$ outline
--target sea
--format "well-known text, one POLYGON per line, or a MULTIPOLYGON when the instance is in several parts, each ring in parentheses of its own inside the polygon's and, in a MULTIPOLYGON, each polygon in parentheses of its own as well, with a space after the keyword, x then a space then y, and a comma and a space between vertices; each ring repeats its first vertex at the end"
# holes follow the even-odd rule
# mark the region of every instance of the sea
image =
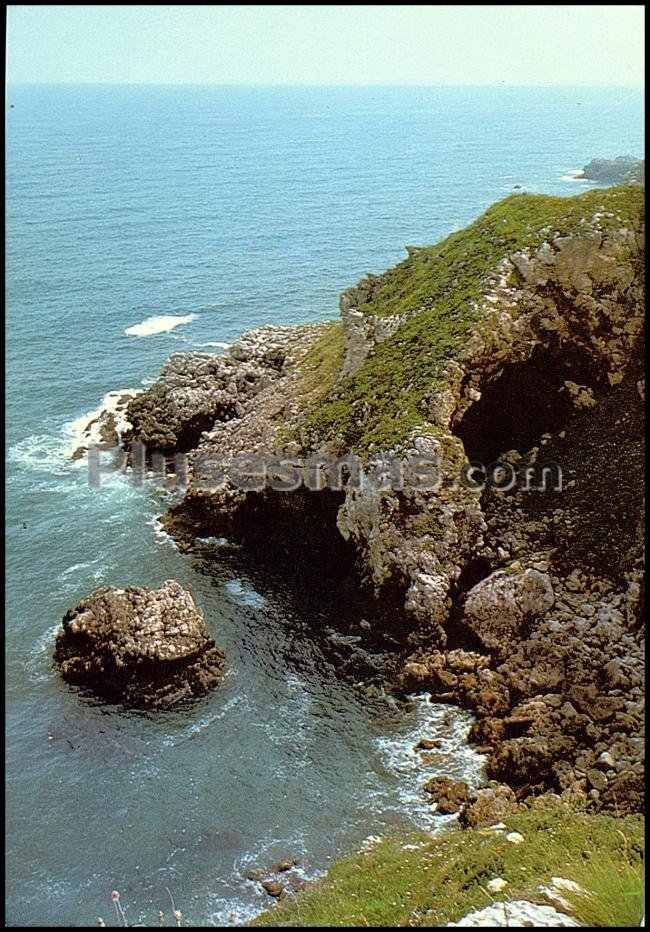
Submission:
POLYGON ((391 831, 437 830, 443 822, 424 802, 420 784, 433 772, 480 781, 482 760, 465 745, 470 716, 419 697, 405 709, 381 694, 372 699, 340 677, 313 633, 333 622, 341 606, 263 565, 229 540, 217 540, 208 558, 182 554, 160 528, 166 493, 117 473, 90 487, 85 462, 70 460, 81 429, 109 392, 149 386, 170 352, 221 352, 246 329, 271 323, 292 324, 336 318, 339 292, 369 272, 377 273, 405 258, 405 245, 431 244, 471 221, 492 202, 519 190, 569 196, 593 186, 570 175, 594 157, 644 154, 641 92, 603 88, 74 86, 9 86, 6 92, 6 828, 6 921, 17 926, 123 925, 110 893, 118 890, 128 925, 171 923, 172 902, 191 926, 240 925, 274 903, 246 873, 292 856, 303 878, 320 877, 332 861, 391 831), (66 685, 51 666, 54 637, 65 611, 101 584, 156 586, 169 577, 191 587, 214 637, 227 653, 227 674, 221 688, 187 708, 156 714, 133 713, 94 701, 66 685), (442 739, 438 759, 423 769, 412 746, 424 735, 442 739))

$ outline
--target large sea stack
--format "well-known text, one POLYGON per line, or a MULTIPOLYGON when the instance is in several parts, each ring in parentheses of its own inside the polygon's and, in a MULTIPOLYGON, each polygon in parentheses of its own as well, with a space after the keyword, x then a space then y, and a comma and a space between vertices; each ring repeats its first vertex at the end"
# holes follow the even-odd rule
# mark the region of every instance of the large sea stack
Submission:
POLYGON ((166 580, 159 589, 140 587, 101 587, 65 614, 62 629, 57 636, 54 659, 62 675, 68 682, 88 689, 102 698, 131 707, 162 708, 205 693, 218 684, 223 674, 224 654, 209 637, 207 626, 191 595, 173 580, 166 580))

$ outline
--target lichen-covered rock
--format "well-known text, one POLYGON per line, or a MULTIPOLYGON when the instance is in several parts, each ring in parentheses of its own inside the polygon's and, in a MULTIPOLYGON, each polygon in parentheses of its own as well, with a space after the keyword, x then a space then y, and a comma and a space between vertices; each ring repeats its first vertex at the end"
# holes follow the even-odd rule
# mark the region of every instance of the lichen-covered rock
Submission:
POLYGON ((173 580, 168 580, 158 589, 139 587, 101 587, 64 615, 62 630, 57 634, 54 657, 55 663, 65 681, 86 688, 105 699, 136 707, 167 707, 180 700, 204 694, 219 683, 223 675, 224 655, 209 636, 207 626, 191 595, 173 580))

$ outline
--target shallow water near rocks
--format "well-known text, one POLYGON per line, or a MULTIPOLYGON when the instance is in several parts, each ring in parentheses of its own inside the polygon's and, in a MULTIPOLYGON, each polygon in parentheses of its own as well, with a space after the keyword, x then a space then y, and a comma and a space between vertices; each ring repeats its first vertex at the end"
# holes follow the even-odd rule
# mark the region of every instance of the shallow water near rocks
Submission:
MULTIPOLYGON (((248 573, 240 551, 223 540, 219 549, 232 552, 220 562, 179 555, 173 542, 160 533, 147 545, 145 531, 125 537, 120 580, 174 577, 191 588, 229 662, 222 687, 207 698, 171 713, 148 715, 101 704, 63 685, 50 670, 51 629, 27 653, 18 699, 9 710, 9 723, 16 737, 10 749, 10 767, 17 756, 37 763, 29 779, 13 786, 9 825, 9 858, 14 867, 8 895, 17 922, 81 923, 108 912, 110 890, 118 889, 131 921, 153 921, 159 908, 170 910, 167 889, 192 924, 239 923, 271 901, 258 885, 244 879, 251 867, 268 868, 286 856, 299 858, 299 876, 317 876, 337 852, 352 850, 368 836, 397 828, 432 827, 441 821, 427 805, 419 786, 428 774, 444 770, 477 782, 482 760, 463 743, 471 720, 464 713, 420 699, 406 707, 386 698, 371 699, 344 681, 322 651, 316 633, 339 620, 342 608, 333 601, 325 608, 312 604, 310 593, 290 591, 258 569, 248 573), (440 763, 423 769, 413 746, 422 735, 441 736, 440 763), (41 699, 24 720, 19 711, 36 692, 41 699)), ((91 562, 60 573, 61 607, 101 581, 91 562)))
POLYGON ((110 391, 149 385, 170 351, 208 348, 220 353, 243 329, 264 324, 309 322, 337 315, 337 293, 369 271, 379 272, 404 257, 403 244, 432 243, 463 225, 518 184, 531 191, 570 195, 591 185, 561 178, 593 157, 642 152, 641 97, 633 91, 582 89, 285 89, 26 87, 9 90, 7 166, 7 445, 7 920, 12 925, 113 923, 109 891, 119 889, 130 922, 157 923, 158 909, 171 913, 167 887, 191 925, 239 923, 271 902, 244 873, 295 856, 307 877, 325 869, 332 858, 393 827, 438 825, 418 788, 434 771, 478 780, 480 761, 462 741, 470 723, 466 714, 420 700, 407 709, 365 696, 341 680, 313 632, 336 624, 345 606, 288 583, 222 540, 207 561, 181 555, 155 522, 166 502, 149 488, 136 488, 119 475, 104 478, 100 490, 89 489, 83 463, 70 463, 76 427, 110 391), (229 671, 221 689, 192 706, 164 715, 129 714, 80 696, 61 682, 50 667, 54 633, 65 611, 99 584, 159 585, 167 577, 191 586, 218 643, 226 650, 229 671), (441 737, 440 761, 423 771, 411 747, 424 735, 441 737))

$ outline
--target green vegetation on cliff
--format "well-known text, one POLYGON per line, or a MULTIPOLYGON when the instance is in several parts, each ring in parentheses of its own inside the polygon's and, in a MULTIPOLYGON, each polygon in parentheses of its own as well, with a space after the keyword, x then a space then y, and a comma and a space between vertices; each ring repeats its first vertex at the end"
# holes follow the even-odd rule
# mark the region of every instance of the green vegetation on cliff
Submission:
POLYGON ((385 839, 369 850, 336 863, 321 883, 259 916, 252 925, 283 926, 441 926, 456 922, 469 912, 501 901, 523 899, 559 907, 538 889, 556 876, 577 883, 585 893, 560 893, 570 903, 572 915, 582 924, 609 927, 638 926, 643 913, 643 874, 641 860, 643 825, 641 818, 616 819, 610 816, 581 814, 563 808, 544 811, 529 810, 506 820, 508 832, 520 832, 525 841, 516 845, 506 839, 506 834, 483 829, 457 830, 435 837, 423 834, 385 839), (502 892, 490 892, 485 885, 496 877, 508 881, 502 892))
POLYGON ((422 248, 384 275, 380 286, 370 301, 359 308, 366 316, 411 315, 390 338, 377 345, 355 374, 335 381, 331 348, 334 331, 325 333, 312 352, 324 358, 322 369, 315 367, 316 379, 322 370, 321 389, 316 398, 308 398, 302 438, 307 444, 363 453, 374 449, 387 450, 405 439, 413 428, 427 423, 426 400, 441 377, 445 363, 457 354, 482 313, 481 300, 502 259, 523 248, 537 248, 546 240, 596 226, 601 230, 637 225, 643 211, 644 192, 637 186, 593 190, 571 198, 515 194, 493 205, 471 225, 434 246, 422 248))

